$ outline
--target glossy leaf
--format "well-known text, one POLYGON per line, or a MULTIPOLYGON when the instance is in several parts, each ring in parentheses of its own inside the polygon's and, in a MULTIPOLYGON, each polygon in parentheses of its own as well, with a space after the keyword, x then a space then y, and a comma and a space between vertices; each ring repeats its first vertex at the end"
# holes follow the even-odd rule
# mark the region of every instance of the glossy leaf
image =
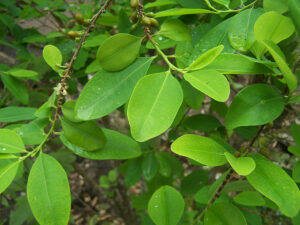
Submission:
POLYGON ((155 15, 156 18, 160 17, 175 16, 187 15, 196 14, 200 14, 215 13, 215 12, 205 9, 200 9, 182 8, 172 8, 174 9, 170 9, 158 12, 155 15))
POLYGON ((264 46, 266 47, 276 62, 282 73, 287 84, 291 93, 292 92, 297 88, 297 80, 295 76, 291 70, 283 57, 284 55, 280 48, 275 44, 271 41, 263 41, 264 46))
POLYGON ((256 84, 248 86, 241 91, 234 97, 233 101, 230 106, 225 120, 226 128, 231 130, 238 127, 245 126, 253 126, 266 124, 276 119, 282 112, 284 108, 284 101, 280 94, 279 94, 277 90, 270 86, 265 84, 256 84))
POLYGON ((220 45, 207 51, 198 57, 187 69, 188 70, 198 70, 203 68, 209 64, 221 53, 224 48, 224 46, 222 45, 220 45))
POLYGON ((8 123, 11 122, 15 122, 27 120, 31 120, 35 118, 35 116, 34 114, 36 110, 36 108, 26 107, 8 106, 10 107, 5 107, 0 109, 0 122, 4 122, 8 123))
POLYGON ((227 100, 229 97, 230 91, 230 87, 228 82, 225 76, 222 74, 214 70, 198 70, 200 71, 196 71, 189 73, 184 74, 184 79, 188 81, 193 87, 207 95, 217 101, 223 102, 227 100))
POLYGON ((11 153, 18 153, 25 152, 25 147, 23 142, 20 136, 14 131, 7 129, 0 129, 0 153, 6 153, 4 154, 11 153))
POLYGON ((87 151, 94 151, 101 148, 105 145, 106 141, 106 138, 102 130, 98 124, 94 121, 89 121, 78 123, 71 122, 64 118, 61 121, 64 135, 68 140, 71 143, 87 151))
POLYGON ((43 50, 43 57, 47 64, 55 71, 59 73, 63 70, 56 65, 61 65, 62 63, 62 55, 59 49, 56 47, 52 45, 46 45, 43 50))
POLYGON ((95 151, 87 151, 71 143, 62 135, 60 137, 64 145, 70 149, 74 153, 84 158, 99 160, 113 159, 117 160, 121 160, 133 158, 137 157, 141 155, 141 150, 138 144, 133 140, 129 137, 116 131, 107 129, 102 129, 107 141, 103 148, 99 149, 95 151))
POLYGON ((297 30, 299 36, 300 32, 300 4, 299 0, 289 0, 288 3, 289 12, 292 19, 297 30))
POLYGON ((135 87, 131 97, 129 101, 127 113, 132 135, 137 141, 143 142, 159 135, 166 131, 171 125, 183 100, 183 93, 179 82, 174 78, 170 72, 164 72, 162 73, 152 74, 145 77, 140 80, 135 87))
POLYGON ((252 158, 248 157, 242 157, 236 158, 235 156, 228 152, 225 152, 224 154, 227 160, 232 167, 239 175, 244 176, 249 175, 255 168, 255 162, 252 158))
POLYGON ((123 69, 132 64, 139 54, 142 38, 137 37, 129 34, 123 33, 119 33, 105 40, 98 50, 97 55, 97 60, 104 70, 111 71, 119 71, 123 69))
POLYGON ((21 81, 14 77, 8 75, 2 74, 0 74, 0 76, 4 85, 11 93, 15 98, 23 104, 28 104, 29 99, 29 95, 27 89, 21 81))
POLYGON ((228 224, 233 225, 247 225, 246 219, 244 217, 242 212, 235 206, 230 203, 222 202, 218 203, 216 203, 210 207, 208 209, 204 217, 204 225, 215 225, 217 224, 224 225, 228 224))
POLYGON ((300 193, 299 189, 295 183, 289 175, 283 170, 278 166, 269 161, 265 158, 258 154, 250 156, 256 161, 256 167, 254 171, 249 175, 247 177, 248 182, 258 191, 265 196, 277 204, 282 212, 284 214, 289 217, 293 217, 296 216, 300 208, 300 193))
POLYGON ((181 195, 178 191, 173 188, 169 186, 163 186, 154 192, 148 204, 148 212, 151 218, 154 222, 157 225, 177 225, 181 218, 184 210, 184 206, 185 204, 183 199, 181 195))
POLYGON ((1 158, 0 161, 0 193, 2 193, 11 183, 15 177, 17 172, 20 161, 17 159, 8 159, 10 158, 5 159, 1 158))
POLYGON ((214 140, 210 138, 191 134, 185 134, 174 141, 171 146, 171 150, 175 153, 179 155, 187 157, 196 161, 204 165, 211 166, 217 166, 224 165, 227 161, 223 153, 228 151, 225 148, 214 140))
POLYGON ((27 191, 27 196, 30 207, 34 216, 41 225, 66 225, 68 224, 71 206, 71 197, 69 185, 67 176, 64 170, 58 162, 51 156, 41 153, 37 159, 34 163, 32 167, 28 178, 27 191))
POLYGON ((234 17, 229 25, 228 30, 228 36, 231 46, 237 50, 244 52, 249 50, 255 40, 254 31, 254 25, 258 17, 263 14, 263 11, 259 9, 255 9, 251 8, 243 11, 235 16, 234 17))
POLYGON ((205 69, 212 69, 224 74, 264 74, 273 73, 273 71, 266 66, 271 66, 275 67, 276 65, 274 63, 267 61, 258 60, 244 55, 226 53, 218 56, 214 61, 204 68, 205 69))
POLYGON ((161 26, 160 30, 157 35, 161 35, 166 37, 172 40, 177 41, 191 41, 191 36, 189 27, 182 22, 181 20, 177 19, 166 19, 161 26))
POLYGON ((263 197, 258 193, 253 191, 244 191, 235 196, 233 199, 236 203, 243 205, 250 206, 263 206, 265 205, 265 201, 263 197))
POLYGON ((89 120, 102 117, 110 113, 119 107, 127 102, 130 97, 135 86, 139 79, 146 75, 148 69, 152 61, 152 58, 138 58, 134 63, 125 69, 121 71, 117 72, 107 72, 102 70, 95 74, 91 80, 86 84, 79 97, 76 103, 75 110, 76 116, 81 119, 85 120, 89 120))

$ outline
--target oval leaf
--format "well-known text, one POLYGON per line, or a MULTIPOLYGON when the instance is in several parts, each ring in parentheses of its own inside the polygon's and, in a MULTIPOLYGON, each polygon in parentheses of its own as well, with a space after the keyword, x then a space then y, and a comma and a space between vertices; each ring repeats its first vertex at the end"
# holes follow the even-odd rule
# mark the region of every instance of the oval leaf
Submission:
POLYGON ((193 87, 209 96, 217 101, 223 102, 227 100, 229 97, 230 91, 230 87, 228 81, 224 75, 214 70, 199 70, 201 71, 197 71, 189 73, 184 74, 184 79, 188 81, 193 87))
POLYGON ((95 74, 91 80, 86 84, 81 93, 76 103, 75 110, 76 116, 81 119, 85 120, 89 120, 98 118, 103 117, 127 102, 130 97, 135 86, 139 79, 146 75, 147 72, 152 61, 152 58, 138 58, 134 63, 125 69, 121 71, 117 72, 107 72, 102 70, 95 74))
POLYGON ((34 114, 36 110, 36 108, 25 107, 9 106, 10 107, 1 108, 0 111, 0 122, 4 122, 8 123, 11 122, 15 122, 27 120, 31 120, 35 118, 35 116, 34 114))
POLYGON ((70 149, 74 153, 84 158, 99 160, 105 160, 109 159, 113 160, 121 160, 133 158, 137 157, 141 155, 141 150, 139 145, 131 138, 116 131, 107 129, 102 129, 107 139, 107 141, 103 148, 95 151, 86 151, 79 147, 70 143, 62 134, 60 137, 64 145, 70 149))
POLYGON ((282 112, 284 108, 284 101, 280 94, 272 87, 268 85, 264 84, 255 84, 249 86, 245 88, 241 91, 234 97, 233 101, 230 106, 225 120, 226 127, 231 130, 237 127, 244 126, 253 126, 266 124, 276 119, 282 112))
POLYGON ((17 159, 12 159, 6 158, 8 159, 0 159, 0 194, 10 185, 14 178, 18 170, 19 162, 21 162, 17 159))
POLYGON ((265 201, 263 197, 258 193, 254 191, 244 191, 235 196, 233 199, 236 203, 243 205, 250 206, 263 206, 265 205, 265 201))
POLYGON ((230 153, 229 152, 225 152, 224 154, 227 160, 235 171, 240 175, 243 176, 249 175, 255 168, 255 162, 252 158, 248 157, 241 157, 237 158, 230 153))
POLYGON ((296 216, 300 208, 300 192, 296 184, 288 174, 278 166, 274 164, 259 154, 257 154, 250 156, 256 161, 256 167, 254 171, 249 175, 247 177, 248 182, 258 191, 265 196, 270 199, 278 205, 280 209, 286 216, 291 217, 296 216))
POLYGON ((59 49, 56 47, 52 45, 46 45, 43 50, 43 57, 47 64, 55 71, 59 73, 63 70, 56 65, 62 65, 62 55, 59 49))
POLYGON ((179 155, 187 157, 207 166, 218 166, 223 165, 227 162, 224 154, 227 150, 221 145, 215 141, 213 139, 201 136, 191 134, 187 134, 180 137, 173 142, 171 146, 171 150, 175 153, 179 155))
POLYGON ((164 21, 158 34, 166 37, 172 40, 177 41, 191 41, 192 39, 190 32, 190 30, 188 26, 184 24, 181 20, 177 19, 168 19, 164 21))
POLYGON ((27 191, 27 198, 33 214, 37 220, 41 225, 67 225, 69 219, 71 204, 71 197, 69 185, 67 176, 64 170, 60 164, 51 156, 41 153, 35 162, 32 167, 28 178, 27 191))
POLYGON ((0 129, 0 153, 6 153, 4 154, 11 153, 21 153, 26 151, 25 148, 24 144, 20 136, 14 131, 7 129, 0 129))
POLYGON ((185 204, 183 199, 180 193, 175 189, 169 186, 164 186, 155 191, 154 193, 149 201, 148 206, 148 211, 149 215, 156 225, 177 225, 180 220, 182 216, 184 210, 184 206, 185 204))
POLYGON ((137 141, 143 142, 159 135, 166 131, 171 125, 174 120, 183 100, 183 93, 180 84, 172 75, 169 71, 166 72, 148 75, 139 81, 136 86, 129 101, 127 113, 132 135, 137 141))
POLYGON ((242 212, 235 206, 230 203, 224 202, 220 202, 222 203, 216 203, 210 207, 208 209, 205 215, 204 220, 204 225, 217 225, 215 224, 226 225, 247 225, 247 223, 244 217, 242 212))
POLYGON ((17 77, 33 77, 38 75, 38 73, 34 71, 30 70, 21 69, 17 68, 14 68, 6 72, 9 74, 9 75, 17 77))
POLYGON ((66 138, 73 144, 87 151, 94 151, 101 148, 105 145, 106 141, 105 135, 104 134, 99 125, 94 121, 90 121, 78 123, 71 122, 64 118, 64 119, 61 120, 63 131, 66 138))
POLYGON ((131 64, 138 56, 141 44, 142 38, 137 37, 129 34, 123 33, 119 33, 105 40, 98 50, 97 55, 97 60, 104 70, 111 71, 119 71, 125 68, 131 64))

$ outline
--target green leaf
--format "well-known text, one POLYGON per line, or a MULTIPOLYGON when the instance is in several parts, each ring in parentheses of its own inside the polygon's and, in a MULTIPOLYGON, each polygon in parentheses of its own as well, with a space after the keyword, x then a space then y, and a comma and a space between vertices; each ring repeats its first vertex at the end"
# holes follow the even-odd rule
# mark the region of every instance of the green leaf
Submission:
POLYGON ((251 8, 243 11, 235 16, 234 17, 229 25, 228 30, 228 36, 231 46, 237 50, 244 52, 248 51, 254 42, 255 41, 254 30, 254 25, 259 16, 263 14, 263 10, 251 8))
POLYGON ((131 129, 132 136, 138 141, 143 142, 159 135, 166 131, 171 125, 183 101, 183 93, 180 84, 172 75, 169 71, 160 73, 148 75, 140 80, 135 87, 128 105, 127 114, 131 129))
POLYGON ((23 104, 28 104, 29 99, 29 95, 27 89, 21 81, 15 78, 4 74, 0 74, 1 76, 2 82, 3 82, 5 87, 9 90, 14 97, 23 104))
POLYGON ((14 131, 7 129, 0 129, 0 153, 6 153, 4 154, 11 153, 20 153, 25 152, 25 147, 23 142, 20 136, 14 131))
POLYGON ((214 61, 204 68, 205 69, 212 69, 216 70, 221 73, 226 74, 264 74, 273 73, 273 71, 266 66, 276 66, 274 63, 267 61, 258 60, 247 56, 245 55, 226 53, 218 56, 214 61))
POLYGON ((289 12, 292 19, 297 30, 299 36, 300 34, 300 4, 299 0, 289 0, 288 3, 289 12))
POLYGON ((148 204, 148 212, 151 218, 154 222, 157 225, 177 225, 180 220, 182 216, 184 210, 184 206, 185 204, 183 199, 181 195, 177 190, 172 187, 168 186, 163 186, 154 192, 148 204))
POLYGON ((300 125, 294 124, 292 125, 291 126, 291 133, 294 140, 296 144, 296 145, 300 146, 300 125))
POLYGON ((219 202, 221 203, 216 203, 209 207, 205 215, 204 220, 204 225, 214 225, 218 224, 223 225, 247 225, 246 219, 244 217, 242 212, 235 206, 230 203, 224 202, 219 202))
POLYGON ((208 65, 212 62, 213 62, 216 57, 223 51, 224 47, 223 45, 219 45, 219 46, 213 48, 207 51, 198 57, 187 69, 188 70, 198 70, 203 68, 208 65))
POLYGON ((30 207, 34 216, 37 220, 39 224, 44 225, 67 225, 69 220, 71 205, 71 197, 69 185, 67 176, 64 170, 61 166, 53 157, 43 153, 42 152, 34 163, 32 167, 28 178, 27 191, 27 196, 30 207))
POLYGON ((70 121, 76 123, 76 122, 80 122, 81 120, 76 118, 75 115, 75 114, 74 110, 76 102, 71 100, 72 101, 68 101, 64 103, 62 107, 62 111, 64 116, 65 117, 70 121))
POLYGON ((217 71, 213 70, 198 70, 200 71, 196 71, 189 73, 184 74, 184 79, 188 81, 193 87, 207 95, 217 101, 223 102, 227 100, 229 97, 230 91, 230 87, 228 82, 225 76, 217 71))
POLYGON ((43 118, 45 119, 38 119, 31 121, 31 122, 24 125, 18 129, 18 133, 21 137, 24 142, 25 145, 37 145, 42 143, 42 142, 45 138, 45 134, 43 128, 47 126, 49 123, 49 119, 47 118, 43 118))
POLYGON ((190 173, 190 174, 186 176, 182 179, 180 189, 181 187, 181 193, 184 195, 189 195, 194 194, 208 182, 208 180, 209 180, 207 171, 201 170, 197 170, 190 173))
POLYGON ((198 109, 201 107, 204 100, 205 95, 201 92, 196 89, 189 84, 186 80, 182 79, 181 84, 184 95, 184 100, 188 106, 194 109, 198 109))
POLYGON ((279 13, 285 13, 288 9, 288 2, 291 0, 264 0, 263 3, 263 8, 268 11, 275 11, 279 13))
POLYGON ((60 137, 64 145, 77 155, 78 155, 84 158, 99 160, 113 159, 117 160, 121 160, 133 158, 137 157, 141 155, 141 151, 139 145, 133 140, 131 138, 116 131, 105 129, 103 129, 104 134, 107 140, 107 141, 103 148, 95 151, 86 151, 79 147, 70 143, 62 134, 60 137))
POLYGON ((280 94, 272 87, 268 85, 264 84, 255 84, 246 87, 235 96, 229 108, 228 112, 226 116, 225 123, 227 129, 231 130, 238 127, 245 126, 254 126, 266 124, 274 120, 281 114, 284 109, 284 101, 280 94))
POLYGON ((134 63, 125 69, 119 72, 107 72, 103 70, 100 71, 96 74, 93 77, 85 86, 80 95, 76 103, 75 110, 76 116, 81 119, 85 120, 89 120, 99 118, 104 116, 110 113, 114 110, 127 102, 130 97, 135 86, 139 79, 146 75, 153 58, 138 58, 134 63))
POLYGON ((94 121, 89 121, 78 123, 71 122, 64 118, 61 121, 64 135, 68 140, 71 143, 87 151, 93 151, 97 150, 101 148, 105 145, 106 141, 106 138, 102 130, 98 124, 94 121))
POLYGON ((201 9, 183 8, 172 8, 174 9, 170 9, 162 11, 161 11, 155 14, 156 19, 157 18, 159 17, 176 16, 186 15, 197 14, 203 14, 214 13, 216 12, 205 9, 201 9))
POLYGON ((293 217, 296 216, 300 208, 300 192, 297 186, 290 176, 283 170, 278 166, 269 161, 265 158, 258 154, 250 156, 256 161, 256 167, 254 171, 249 175, 247 177, 248 182, 258 191, 265 196, 277 204, 280 209, 282 213, 289 217, 293 217))
POLYGON ((129 34, 124 33, 120 33, 106 39, 103 43, 99 48, 97 54, 97 60, 104 70, 111 71, 119 71, 123 69, 132 64, 139 54, 140 46, 141 46, 142 38, 134 36, 129 34))
POLYGON ((217 3, 228 7, 230 3, 230 0, 212 0, 217 3))
POLYGON ((196 130, 202 132, 211 132, 216 129, 222 126, 218 119, 211 115, 198 114, 200 115, 196 115, 188 117, 185 119, 183 125, 188 128, 192 130, 196 130))
POLYGON ((155 154, 150 152, 150 153, 144 155, 142 163, 142 169, 143 175, 147 181, 150 181, 157 173, 159 169, 159 164, 155 156, 155 154))
POLYGON ((0 193, 2 193, 12 182, 16 175, 20 161, 17 159, 11 159, 7 158, 9 159, 0 159, 0 193))
POLYGON ((210 138, 191 134, 185 134, 174 141, 171 146, 171 150, 175 153, 179 155, 187 157, 196 161, 204 165, 211 166, 218 166, 226 164, 227 161, 223 153, 228 151, 225 148, 214 140, 210 138))
POLYGON ((11 69, 5 72, 9 75, 16 77, 33 77, 38 75, 38 73, 34 71, 30 70, 21 69, 17 68, 12 68, 14 69, 11 69))
POLYGON ((265 13, 258 18, 254 26, 254 30, 255 38, 258 42, 257 42, 252 46, 252 50, 256 55, 259 59, 264 54, 266 49, 265 48, 260 42, 263 41, 268 40, 272 41, 276 44, 288 38, 294 33, 295 29, 295 28, 292 22, 289 18, 282 15, 276 12, 272 11, 265 13))
POLYGON ((59 49, 56 47, 52 45, 46 45, 43 50, 43 57, 47 64, 55 71, 59 73, 63 70, 56 65, 62 65, 62 55, 59 49))
POLYGON ((236 158, 235 156, 228 152, 225 152, 224 154, 227 160, 235 171, 240 175, 243 176, 249 175, 255 168, 255 162, 252 158, 248 157, 242 157, 236 158))
POLYGON ((293 167, 292 176, 295 182, 300 183, 300 162, 296 162, 298 163, 295 163, 293 167))
POLYGON ((270 41, 263 41, 263 44, 268 50, 276 62, 282 73, 287 84, 289 88, 290 93, 296 90, 297 86, 297 80, 295 76, 289 67, 285 60, 285 58, 283 58, 284 54, 281 50, 274 42, 270 41))
POLYGON ((150 2, 146 4, 144 8, 146 9, 154 7, 164 6, 169 5, 176 5, 177 3, 177 1, 175 0, 157 0, 154 2, 150 2))
POLYGON ((160 30, 157 35, 161 35, 166 37, 172 40, 177 41, 191 41, 192 39, 190 32, 190 30, 188 26, 184 24, 181 20, 177 19, 166 19, 161 26, 160 30))
POLYGON ((8 123, 11 122, 15 122, 27 120, 31 120, 35 118, 34 114, 36 110, 36 108, 25 107, 9 106, 10 107, 1 108, 0 111, 0 122, 4 122, 8 123))

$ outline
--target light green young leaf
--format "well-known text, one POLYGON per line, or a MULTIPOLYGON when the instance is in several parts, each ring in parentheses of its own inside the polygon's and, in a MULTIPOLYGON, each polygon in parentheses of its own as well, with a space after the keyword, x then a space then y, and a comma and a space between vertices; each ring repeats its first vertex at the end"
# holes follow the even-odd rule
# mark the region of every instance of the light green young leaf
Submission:
POLYGON ((215 70, 198 70, 200 71, 196 71, 189 73, 184 74, 184 79, 188 81, 193 87, 207 95, 217 101, 223 102, 227 100, 229 97, 230 92, 230 88, 229 83, 225 76, 219 72, 215 70))
POLYGON ((172 75, 169 71, 160 73, 148 75, 140 80, 135 87, 131 97, 129 101, 127 113, 132 135, 137 141, 143 142, 159 135, 166 131, 171 125, 183 101, 183 93, 180 84, 172 75))
POLYGON ((75 113, 77 117, 83 120, 89 120, 98 118, 103 117, 127 102, 130 97, 135 86, 139 79, 146 75, 153 58, 148 58, 139 58, 131 65, 125 69, 121 71, 117 72, 107 72, 103 70, 100 71, 96 74, 93 77, 85 86, 80 95, 76 103, 75 109, 75 113))
POLYGON ((67 225, 69 220, 71 205, 71 197, 69 185, 68 180, 66 173, 62 167, 53 157, 43 153, 42 152, 34 163, 32 167, 28 178, 27 189, 27 196, 30 207, 34 216, 37 220, 39 224, 44 225, 67 225))
POLYGON ((157 0, 154 2, 150 2, 146 4, 144 8, 146 9, 154 7, 164 6, 169 5, 176 5, 177 3, 177 1, 175 0, 157 0))
POLYGON ((234 16, 234 17, 229 25, 228 30, 228 36, 231 46, 237 50, 244 52, 248 51, 254 42, 255 41, 254 32, 254 25, 258 17, 263 14, 263 10, 251 8, 243 11, 234 16))
POLYGON ((94 121, 88 121, 79 123, 75 123, 67 120, 68 119, 63 118, 61 121, 64 135, 68 140, 71 143, 77 146, 82 148, 87 151, 94 151, 100 149, 104 146, 106 142, 106 138, 102 130, 98 124, 94 121))
POLYGON ((103 43, 99 48, 97 54, 97 60, 104 70, 109 71, 119 71, 125 68, 134 62, 137 57, 138 57, 141 44, 142 38, 134 36, 129 34, 124 33, 120 33, 106 39, 103 43))
POLYGON ((233 199, 236 203, 243 205, 250 206, 263 206, 265 205, 265 201, 263 197, 258 193, 254 191, 244 191, 235 196, 233 199))
POLYGON ((284 109, 284 101, 280 94, 279 94, 277 90, 270 86, 265 84, 255 84, 246 87, 235 96, 230 106, 226 116, 225 123, 227 129, 231 130, 238 127, 245 126, 254 126, 266 124, 274 120, 281 114, 284 109))
POLYGON ((227 161, 223 153, 228 151, 225 148, 214 140, 210 138, 191 134, 185 134, 174 141, 171 146, 171 150, 175 153, 179 155, 187 157, 196 161, 204 165, 211 166, 217 166, 224 165, 227 161))
POLYGON ((157 225, 177 225, 181 218, 184 210, 184 206, 185 204, 183 199, 181 195, 177 190, 170 186, 163 186, 154 192, 148 204, 148 212, 151 218, 154 222, 157 225))
POLYGON ((26 151, 25 148, 24 144, 20 136, 14 131, 7 129, 0 129, 0 153, 6 153, 4 154, 11 153, 21 153, 26 151))
POLYGON ((162 23, 160 31, 159 30, 158 35, 161 35, 171 39, 171 40, 178 41, 191 41, 192 39, 190 32, 190 30, 188 26, 184 24, 181 20, 177 19, 167 19, 162 23))
POLYGON ((13 159, 7 158, 5 159, 1 158, 0 161, 0 194, 11 184, 16 175, 20 161, 17 159, 13 159))
POLYGON ((297 87, 297 80, 295 76, 289 67, 285 60, 282 56, 284 56, 284 54, 281 50, 274 42, 270 41, 262 41, 263 44, 268 50, 276 62, 282 73, 287 84, 289 88, 290 93, 294 91, 297 87))
POLYGON ((7 123, 11 122, 15 122, 27 120, 31 120, 35 118, 34 114, 36 110, 36 108, 27 107, 9 106, 8 107, 2 108, 0 110, 0 122, 5 122, 7 123))
POLYGON ((8 75, 2 74, 0 74, 0 76, 4 85, 18 101, 20 101, 22 104, 27 105, 29 100, 29 96, 27 88, 21 81, 14 77, 8 75))
POLYGON ((223 44, 213 48, 207 51, 198 57, 198 58, 186 69, 190 71, 193 70, 198 70, 203 68, 208 65, 212 62, 213 62, 216 57, 221 53, 224 48, 223 44))
POLYGON ((172 8, 174 9, 170 9, 158 12, 155 15, 156 18, 160 17, 175 16, 187 15, 196 14, 200 14, 215 13, 215 12, 210 10, 204 9, 198 9, 180 8, 172 8))
POLYGON ((277 65, 273 63, 274 62, 258 60, 254 58, 244 55, 236 54, 227 53, 217 56, 215 60, 203 69, 212 69, 224 74, 248 74, 246 75, 253 74, 269 74, 274 72, 266 66, 271 66, 275 67, 277 65))
POLYGON ((268 11, 275 11, 279 13, 285 13, 288 9, 288 4, 289 0, 264 0, 263 3, 263 8, 268 11))
POLYGON ((256 154, 251 156, 256 162, 256 167, 254 171, 249 175, 247 177, 248 182, 258 191, 265 196, 277 204, 280 209, 282 213, 289 217, 293 217, 296 216, 300 208, 300 193, 299 189, 296 184, 290 176, 282 169, 278 166, 274 164, 267 159, 261 155, 256 154))
POLYGON ((18 68, 14 68, 9 70, 6 73, 9 75, 16 77, 21 77, 19 78, 26 77, 33 77, 38 75, 38 73, 34 71, 30 70, 20 69, 18 68))
POLYGON ((59 73, 62 72, 62 69, 57 66, 62 64, 62 55, 59 49, 56 47, 52 45, 46 45, 43 50, 43 57, 47 64, 55 71, 59 73))
POLYGON ((235 156, 228 152, 225 152, 224 154, 227 160, 231 166, 239 175, 244 176, 249 175, 255 168, 255 162, 252 158, 248 157, 242 157, 236 158, 235 156))
POLYGON ((116 131, 107 129, 103 129, 107 141, 103 148, 95 151, 86 151, 79 147, 72 144, 67 140, 65 136, 61 135, 60 138, 65 146, 77 155, 78 155, 84 158, 99 160, 121 160, 133 158, 137 157, 141 155, 141 150, 138 144, 134 140, 127 136, 116 131))
POLYGON ((247 225, 246 219, 244 218, 243 214, 237 207, 230 203, 226 202, 219 202, 221 203, 216 203, 209 207, 204 217, 204 225, 214 225, 218 224, 223 225, 227 224, 234 225, 247 225))
POLYGON ((300 1, 298 0, 289 0, 288 3, 289 12, 292 19, 297 30, 299 36, 300 34, 300 1))

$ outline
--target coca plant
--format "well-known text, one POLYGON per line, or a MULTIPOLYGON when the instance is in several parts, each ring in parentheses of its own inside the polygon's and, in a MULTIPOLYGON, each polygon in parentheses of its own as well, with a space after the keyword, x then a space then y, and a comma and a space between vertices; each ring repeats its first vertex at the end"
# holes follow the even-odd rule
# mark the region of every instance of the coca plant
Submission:
MULTIPOLYGON (((1 204, 8 212, 2 223, 54 225, 73 224, 71 214, 72 203, 79 197, 70 192, 68 175, 79 172, 96 190, 102 201, 108 203, 111 215, 121 218, 123 224, 190 225, 214 225, 219 224, 242 225, 277 224, 300 224, 300 185, 300 140, 299 109, 300 95, 297 96, 299 71, 300 0, 160 0, 152 1, 124 0, 69 3, 60 0, 52 1, 7 1, 0 2, 0 43, 16 51, 17 64, 11 65, 0 64, 0 77, 2 81, 0 119, 0 192, 2 196, 1 204), (83 158, 96 161, 100 165, 105 160, 114 160, 114 166, 108 174, 92 179, 77 166, 83 158), (41 35, 40 30, 21 27, 20 20, 37 19, 48 15, 52 16, 45 24, 54 23, 56 29, 41 35), (34 47, 41 50, 41 55, 36 56, 30 49, 34 47), (113 118, 119 118, 117 123, 112 124, 113 118)), ((89 224, 99 224, 102 219, 97 209, 89 224)), ((117 224, 109 219, 107 224, 117 224)))

